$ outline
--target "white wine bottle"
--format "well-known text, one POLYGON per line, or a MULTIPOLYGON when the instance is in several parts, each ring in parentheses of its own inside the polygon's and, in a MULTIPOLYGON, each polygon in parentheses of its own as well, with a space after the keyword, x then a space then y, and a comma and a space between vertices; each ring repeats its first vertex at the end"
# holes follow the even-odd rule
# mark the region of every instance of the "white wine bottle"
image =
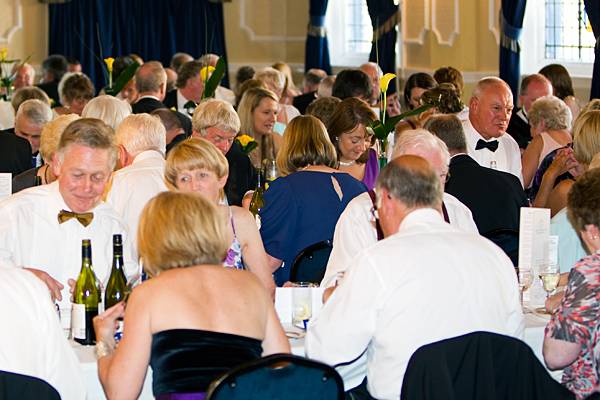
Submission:
POLYGON ((97 285, 97 280, 92 267, 92 260, 91 241, 85 238, 82 242, 82 265, 81 270, 77 279, 73 295, 74 300, 71 318, 73 339, 83 345, 91 345, 95 344, 95 334, 92 321, 94 317, 98 315, 98 308, 100 300, 100 291, 97 285))
POLYGON ((250 203, 249 210, 255 218, 258 227, 260 230, 261 222, 259 212, 263 208, 264 204, 264 199, 263 197, 265 188, 262 174, 264 173, 262 169, 258 171, 257 180, 257 185, 253 195, 250 203))
POLYGON ((105 292, 104 301, 105 309, 109 308, 123 300, 127 291, 127 283, 123 268, 124 263, 123 254, 122 235, 116 233, 113 237, 113 261, 110 275, 105 292))

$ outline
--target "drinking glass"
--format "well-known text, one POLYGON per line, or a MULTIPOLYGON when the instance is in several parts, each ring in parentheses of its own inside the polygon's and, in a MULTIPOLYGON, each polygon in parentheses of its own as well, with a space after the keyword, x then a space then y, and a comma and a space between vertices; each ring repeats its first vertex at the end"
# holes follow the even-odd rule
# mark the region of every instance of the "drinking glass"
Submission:
POLYGON ((263 165, 265 173, 265 179, 268 183, 273 181, 277 178, 278 174, 278 173, 275 160, 271 159, 267 159, 263 160, 263 165))
POLYGON ((309 321, 312 315, 312 288, 317 286, 315 284, 306 282, 293 283, 292 298, 292 321, 293 325, 301 328, 306 329, 308 321, 309 321))
POLYGON ((531 269, 527 268, 519 268, 518 277, 520 292, 520 299, 522 307, 523 305, 523 293, 529 289, 533 282, 533 274, 531 269))
POLYGON ((549 266, 542 269, 540 271, 539 277, 542 281, 543 287, 547 294, 546 298, 548 299, 553 291, 557 288, 559 281, 560 277, 560 273, 557 265, 555 266, 549 266))

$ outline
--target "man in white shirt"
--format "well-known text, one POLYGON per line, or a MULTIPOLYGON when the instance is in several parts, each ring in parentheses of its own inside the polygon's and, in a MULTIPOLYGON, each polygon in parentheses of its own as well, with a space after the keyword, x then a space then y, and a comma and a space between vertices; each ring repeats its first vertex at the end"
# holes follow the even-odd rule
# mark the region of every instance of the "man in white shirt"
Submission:
POLYGON ((164 178, 166 143, 166 130, 158 117, 143 113, 129 116, 125 118, 116 130, 115 139, 119 149, 119 160, 122 167, 113 174, 112 183, 106 200, 122 218, 133 239, 132 245, 134 259, 137 263, 137 244, 135 239, 140 216, 143 209, 147 202, 157 194, 167 190, 164 178))
POLYGON ((507 129, 513 108, 513 101, 511 89, 504 81, 496 77, 487 77, 479 81, 474 90, 469 103, 469 119, 463 122, 464 129, 468 147, 468 154, 482 166, 511 173, 519 178, 522 183, 521 166, 521 155, 518 144, 511 136, 506 134, 507 129))
POLYGON ((76 356, 66 338, 58 320, 56 309, 50 300, 46 286, 30 272, 15 268, 0 268, 0 318, 3 322, 4 329, 0 329, 0 370, 18 374, 30 376, 44 380, 57 390, 63 400, 79 400, 87 397, 82 373, 76 356))
POLYGON ((196 105, 201 101, 204 88, 204 84, 201 78, 201 71, 203 64, 197 61, 189 61, 182 65, 178 72, 176 84, 177 89, 167 93, 163 102, 167 108, 175 107, 176 110, 189 117, 188 107, 192 112, 196 105))
POLYGON ((131 254, 131 241, 124 224, 113 208, 102 202, 101 198, 116 161, 117 155, 112 129, 100 120, 85 117, 71 123, 64 131, 54 156, 53 172, 58 178, 56 182, 24 190, 0 202, 0 267, 18 267, 27 268, 46 283, 53 298, 60 301, 61 315, 68 314, 70 309, 69 295, 67 288, 69 279, 76 279, 81 268, 81 245, 83 239, 91 239, 94 271, 99 281, 105 284, 109 276, 112 260, 112 234, 122 234, 124 245, 125 273, 129 278, 138 272, 131 254))
MULTIPOLYGON (((321 311, 309 325, 306 340, 306 350, 309 357, 333 365, 349 363, 366 353, 366 387, 370 396, 379 399, 398 399, 405 370, 412 353, 422 345, 476 331, 486 331, 518 337, 522 336, 524 326, 517 281, 511 262, 498 247, 478 235, 461 231, 444 222, 438 210, 442 200, 442 190, 438 175, 422 157, 408 155, 396 158, 381 171, 377 183, 378 211, 385 239, 362 251, 346 272, 344 280, 333 292, 321 311)), ((363 378, 355 376, 344 381, 346 390, 356 387, 363 378)), ((365 386, 361 385, 355 390, 364 393, 365 386)))
MULTIPOLYGON (((375 219, 373 215, 374 205, 369 193, 363 193, 352 200, 341 215, 337 222, 333 240, 333 247, 321 285, 327 287, 335 284, 336 280, 342 276, 344 271, 353 261, 359 252, 375 243, 378 238, 375 219)), ((393 148, 392 159, 404 155, 415 155, 425 158, 436 172, 443 187, 446 181, 450 156, 446 145, 438 138, 424 129, 404 131, 393 148)), ((458 229, 468 232, 477 233, 477 227, 473 219, 471 211, 454 196, 444 193, 441 212, 445 220, 458 229)))

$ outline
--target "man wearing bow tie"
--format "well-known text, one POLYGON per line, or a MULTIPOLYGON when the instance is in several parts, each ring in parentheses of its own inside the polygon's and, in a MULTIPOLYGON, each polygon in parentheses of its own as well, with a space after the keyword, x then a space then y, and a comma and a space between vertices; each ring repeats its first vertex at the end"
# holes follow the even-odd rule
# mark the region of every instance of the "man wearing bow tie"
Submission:
POLYGON ((469 103, 469 119, 463 122, 463 126, 467 140, 468 154, 482 166, 508 172, 518 177, 522 183, 520 150, 515 140, 509 135, 505 134, 513 109, 513 100, 510 88, 503 80, 495 77, 487 77, 479 81, 474 90, 469 103))
POLYGON ((131 257, 131 243, 124 225, 115 211, 100 200, 116 161, 117 155, 112 129, 99 120, 88 118, 75 121, 68 126, 62 136, 55 156, 53 172, 59 179, 50 184, 24 190, 0 202, 0 267, 21 267, 29 270, 48 285, 52 299, 60 302, 61 315, 70 311, 68 287, 68 280, 77 278, 81 265, 81 239, 92 239, 92 260, 96 276, 101 283, 105 284, 110 272, 112 256, 112 234, 124 234, 125 271, 128 278, 137 272, 137 266, 131 257))

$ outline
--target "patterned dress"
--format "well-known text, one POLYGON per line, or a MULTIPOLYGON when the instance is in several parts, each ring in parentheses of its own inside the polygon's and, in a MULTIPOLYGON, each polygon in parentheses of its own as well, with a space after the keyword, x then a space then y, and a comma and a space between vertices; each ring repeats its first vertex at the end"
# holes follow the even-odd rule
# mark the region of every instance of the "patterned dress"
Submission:
POLYGON ((564 298, 558 310, 553 316, 546 328, 546 336, 556 339, 581 344, 581 351, 577 359, 570 365, 564 369, 562 383, 579 398, 583 398, 592 393, 594 389, 600 382, 600 315, 600 254, 596 253, 582 259, 574 266, 569 275, 569 279, 564 298))
POLYGON ((229 208, 229 217, 233 232, 233 240, 227 252, 225 260, 223 262, 223 266, 226 267, 240 269, 245 269, 242 257, 241 245, 236 235, 233 216, 232 213, 231 208, 229 208))

